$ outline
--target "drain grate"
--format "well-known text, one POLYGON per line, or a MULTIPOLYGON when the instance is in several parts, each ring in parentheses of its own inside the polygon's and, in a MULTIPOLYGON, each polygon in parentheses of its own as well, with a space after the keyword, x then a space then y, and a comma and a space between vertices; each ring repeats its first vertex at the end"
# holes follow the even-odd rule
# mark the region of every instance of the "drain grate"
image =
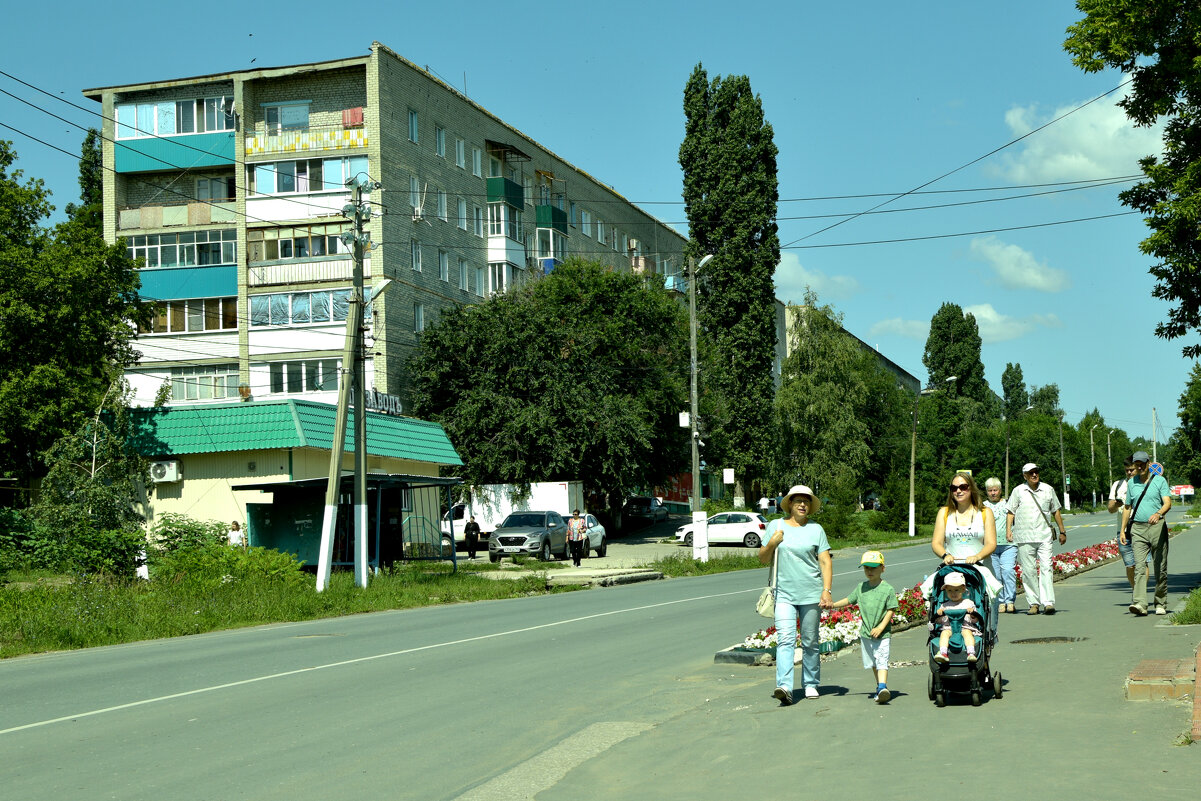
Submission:
POLYGON ((1064 643, 1079 642, 1088 639, 1087 637, 1051 636, 1047 637, 1040 637, 1019 639, 1011 641, 1011 644, 1043 644, 1064 643))

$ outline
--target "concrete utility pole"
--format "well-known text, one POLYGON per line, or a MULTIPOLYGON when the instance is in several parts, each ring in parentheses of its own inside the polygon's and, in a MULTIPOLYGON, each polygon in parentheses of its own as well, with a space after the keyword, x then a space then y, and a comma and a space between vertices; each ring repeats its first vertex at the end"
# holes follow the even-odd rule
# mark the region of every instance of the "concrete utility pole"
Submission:
POLYGON ((1063 411, 1059 410, 1059 437, 1061 470, 1061 475, 1063 482, 1063 495, 1064 499, 1063 506, 1064 510, 1070 510, 1070 500, 1067 483, 1066 466, 1064 460, 1063 431, 1063 411))
POLYGON ((340 498, 341 472, 353 380, 355 416, 354 435, 355 458, 354 507, 354 544, 356 585, 365 588, 367 581, 366 432, 365 387, 364 302, 363 247, 367 239, 362 227, 371 214, 362 201, 363 184, 357 175, 347 182, 352 191, 351 203, 343 208, 343 214, 353 218, 354 228, 342 234, 343 242, 352 246, 354 262, 352 292, 349 302, 333 442, 331 446, 330 464, 317 569, 316 590, 321 593, 328 585, 331 569, 334 535, 340 498))
POLYGON ((1152 461, 1157 462, 1156 434, 1157 416, 1155 407, 1153 407, 1152 412, 1152 461))
POLYGON ((1090 467, 1092 488, 1092 498, 1094 509, 1096 505, 1095 468, 1095 457, 1094 436, 1093 432, 1099 423, 1093 425, 1090 429, 1090 467))
POLYGON ((703 509, 699 455, 700 435, 698 424, 698 376, 696 295, 697 271, 713 259, 713 255, 705 255, 698 265, 694 259, 689 260, 689 278, 688 293, 690 328, 690 420, 692 471, 692 510, 695 514, 703 509))
POLYGON ((1113 482, 1112 467, 1112 457, 1111 436, 1114 430, 1110 428, 1107 432, 1107 480, 1109 485, 1112 486, 1113 482))

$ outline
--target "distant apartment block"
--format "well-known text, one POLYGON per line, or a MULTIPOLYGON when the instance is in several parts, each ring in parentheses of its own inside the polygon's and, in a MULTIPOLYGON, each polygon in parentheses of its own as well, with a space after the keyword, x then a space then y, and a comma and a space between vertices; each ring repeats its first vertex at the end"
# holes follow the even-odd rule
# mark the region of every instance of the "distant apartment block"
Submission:
POLYGON ((368 288, 386 278, 392 281, 370 308, 368 387, 407 403, 407 363, 422 329, 440 316, 548 271, 571 254, 597 260, 619 270, 663 274, 671 287, 678 278, 686 239, 605 185, 507 124, 454 89, 376 41, 366 55, 331 61, 91 89, 83 93, 104 107, 104 234, 111 243, 122 237, 141 261, 142 295, 158 304, 154 323, 138 335, 141 361, 127 373, 139 403, 148 405, 165 382, 172 386, 172 403, 299 398, 332 402, 336 395, 354 259, 340 236, 352 225, 342 209, 350 200, 346 181, 362 175, 381 186, 368 194, 374 214, 366 227, 373 243, 364 263, 368 288))

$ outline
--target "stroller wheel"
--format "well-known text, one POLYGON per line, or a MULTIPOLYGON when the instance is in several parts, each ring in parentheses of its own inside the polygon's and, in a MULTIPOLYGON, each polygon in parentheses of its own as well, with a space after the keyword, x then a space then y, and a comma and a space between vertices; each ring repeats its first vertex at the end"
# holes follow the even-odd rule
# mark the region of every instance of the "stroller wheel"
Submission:
POLYGON ((934 701, 936 706, 940 708, 945 707, 946 703, 945 691, 939 690, 936 694, 934 701))
POLYGON ((982 703, 982 698, 980 690, 972 690, 970 694, 970 698, 972 706, 980 706, 982 703))
POLYGON ((934 701, 936 696, 934 678, 932 673, 928 680, 928 696, 930 701, 934 701))
POLYGON ((1001 699, 1003 694, 1002 685, 1002 677, 999 671, 993 674, 993 679, 992 683, 993 687, 993 694, 995 699, 1001 699))

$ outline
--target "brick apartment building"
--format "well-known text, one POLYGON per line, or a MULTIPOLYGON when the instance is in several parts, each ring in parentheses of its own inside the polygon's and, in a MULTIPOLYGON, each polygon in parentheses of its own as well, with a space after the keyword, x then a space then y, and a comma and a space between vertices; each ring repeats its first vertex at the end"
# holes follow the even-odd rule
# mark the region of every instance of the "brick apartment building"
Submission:
POLYGON ((366 385, 381 394, 400 397, 400 412, 407 412, 406 363, 426 322, 548 270, 571 253, 601 261, 617 269, 664 274, 672 284, 679 274, 685 238, 435 77, 376 41, 367 55, 317 63, 249 70, 88 90, 83 93, 104 106, 104 234, 110 242, 124 236, 134 257, 143 259, 142 295, 159 303, 156 321, 137 339, 142 360, 127 373, 139 404, 149 405, 164 383, 171 383, 173 404, 234 399, 335 401, 353 261, 340 235, 351 227, 341 209, 350 201, 345 181, 362 174, 381 186, 368 194, 374 213, 366 227, 373 244, 364 261, 368 289, 386 278, 392 281, 373 303, 366 385))

